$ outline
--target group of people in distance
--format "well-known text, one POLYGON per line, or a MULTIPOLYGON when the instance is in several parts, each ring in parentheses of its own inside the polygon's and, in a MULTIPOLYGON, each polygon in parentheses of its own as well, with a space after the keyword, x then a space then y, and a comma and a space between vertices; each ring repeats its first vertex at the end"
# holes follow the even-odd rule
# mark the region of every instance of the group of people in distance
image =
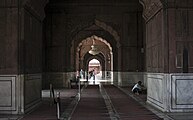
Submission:
POLYGON ((78 70, 76 76, 78 77, 76 78, 84 79, 88 79, 86 80, 93 78, 91 79, 95 80, 95 76, 96 72, 95 74, 95 69, 92 70, 88 72, 87 71, 83 71, 82 68, 79 72, 78 70))

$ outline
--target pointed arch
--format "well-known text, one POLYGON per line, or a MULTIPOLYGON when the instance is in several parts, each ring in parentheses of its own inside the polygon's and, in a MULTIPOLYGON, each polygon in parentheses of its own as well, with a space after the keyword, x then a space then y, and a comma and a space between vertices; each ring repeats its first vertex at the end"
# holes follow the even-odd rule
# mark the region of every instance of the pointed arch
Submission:
POLYGON ((95 19, 95 24, 100 27, 104 29, 104 30, 109 32, 114 38, 116 40, 117 44, 116 46, 119 48, 120 46, 120 37, 116 31, 117 30, 115 30, 110 26, 105 23, 95 19))

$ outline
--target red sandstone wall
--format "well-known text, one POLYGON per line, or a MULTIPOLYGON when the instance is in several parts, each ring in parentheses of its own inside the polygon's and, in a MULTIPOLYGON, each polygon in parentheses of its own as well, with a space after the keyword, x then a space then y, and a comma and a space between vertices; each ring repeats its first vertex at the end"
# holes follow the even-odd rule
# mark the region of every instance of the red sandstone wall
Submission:
POLYGON ((24 24, 23 28, 24 32, 23 36, 24 44, 24 61, 25 73, 41 73, 42 69, 42 24, 40 20, 35 16, 25 9, 24 9, 23 13, 24 19, 24 24))
POLYGON ((165 46, 163 46, 164 41, 163 40, 163 11, 161 11, 158 13, 151 19, 146 23, 146 58, 147 72, 164 72, 164 64, 163 59, 164 61, 164 56, 163 51, 164 53, 165 46))
POLYGON ((15 2, 11 2, 7 0, 1 0, 0 3, 0 74, 17 74, 18 62, 17 60, 18 56, 18 46, 17 48, 18 42, 18 14, 17 3, 15 2))
POLYGON ((193 16, 193 10, 189 9, 172 9, 172 8, 168 10, 168 14, 169 32, 169 41, 170 55, 169 53, 170 61, 170 71, 173 72, 182 72, 183 62, 183 51, 184 47, 187 48, 189 55, 189 60, 188 58, 189 63, 188 68, 189 68, 189 72, 192 72, 193 70, 193 59, 192 55, 193 51, 193 38, 192 40, 193 34, 193 20, 192 22, 193 16))
POLYGON ((146 61, 147 71, 150 72, 158 72, 175 73, 184 72, 184 71, 188 72, 192 72, 193 68, 193 59, 192 55, 193 49, 192 45, 193 43, 192 37, 193 27, 193 21, 192 23, 193 13, 192 11, 193 1, 186 0, 188 1, 179 0, 173 1, 169 0, 164 3, 158 0, 159 1, 152 1, 148 2, 144 0, 145 1, 142 0, 141 4, 142 3, 144 7, 143 15, 146 20, 146 61), (183 57, 183 55, 184 47, 187 51, 188 55, 187 56, 189 57, 183 57), (183 66, 187 66, 188 67, 183 67, 183 66), (187 63, 187 65, 185 64, 183 63, 187 63), (186 69, 183 68, 188 68, 186 69))
POLYGON ((77 68, 79 63, 76 51, 79 43, 83 40, 94 35, 98 36, 108 41, 111 46, 113 50, 113 59, 114 65, 113 71, 134 71, 138 70, 143 71, 143 65, 144 67, 143 58, 141 53, 141 49, 143 46, 143 37, 142 30, 143 32, 142 24, 142 6, 136 1, 128 1, 127 5, 124 3, 117 3, 115 7, 115 3, 108 3, 108 7, 106 2, 97 3, 98 1, 91 2, 89 0, 87 4, 79 2, 78 0, 76 4, 69 3, 67 5, 64 0, 64 4, 58 3, 52 3, 48 4, 47 9, 47 14, 45 22, 46 29, 46 53, 47 51, 46 60, 46 70, 49 72, 68 71, 69 68, 77 68), (106 25, 97 26, 101 29, 92 28, 91 26, 95 25, 95 19, 106 25), (119 41, 112 35, 116 32, 118 37, 120 37, 119 41), (103 28, 104 26, 108 26, 108 28, 103 28), (57 7, 58 5, 63 7, 57 7), (119 46, 118 41, 120 44, 119 46))

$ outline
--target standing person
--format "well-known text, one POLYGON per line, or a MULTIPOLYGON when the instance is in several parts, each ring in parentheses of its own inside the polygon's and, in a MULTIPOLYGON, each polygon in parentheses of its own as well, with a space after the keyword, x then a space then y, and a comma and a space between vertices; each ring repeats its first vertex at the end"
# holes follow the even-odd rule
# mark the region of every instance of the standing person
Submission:
POLYGON ((95 70, 93 68, 92 74, 93 72, 92 77, 93 75, 93 80, 95 80, 95 70))
POLYGON ((84 77, 84 72, 81 68, 80 72, 80 76, 82 80, 84 77))
POLYGON ((138 81, 138 83, 134 85, 133 89, 132 87, 132 92, 138 95, 142 93, 142 82, 140 81, 138 81))
POLYGON ((86 82, 87 81, 88 83, 88 71, 85 71, 86 82))
POLYGON ((89 79, 91 79, 93 75, 93 71, 89 71, 89 79))
POLYGON ((78 70, 76 73, 76 78, 79 78, 80 76, 80 72, 78 70))

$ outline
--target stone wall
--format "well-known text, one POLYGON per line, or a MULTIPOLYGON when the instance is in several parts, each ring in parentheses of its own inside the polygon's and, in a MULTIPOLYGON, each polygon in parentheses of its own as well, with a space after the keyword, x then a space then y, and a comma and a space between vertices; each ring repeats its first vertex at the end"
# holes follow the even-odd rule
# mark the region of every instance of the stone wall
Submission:
MULTIPOLYGON (((142 7, 138 1, 122 1, 118 3, 115 3, 104 0, 105 1, 91 1, 85 0, 85 2, 81 1, 76 1, 76 5, 74 2, 54 1, 50 2, 46 8, 46 19, 44 20, 46 33, 45 35, 46 51, 46 72, 51 72, 55 73, 60 72, 74 72, 80 68, 79 63, 81 61, 81 65, 86 62, 82 61, 84 59, 79 59, 78 55, 77 50, 81 42, 87 38, 95 35, 105 40, 112 48, 113 56, 112 60, 113 64, 113 68, 108 67, 106 70, 117 72, 129 72, 144 71, 144 57, 143 50, 144 52, 143 26, 144 22, 142 18, 142 7)), ((82 55, 81 58, 85 58, 82 55)))
POLYGON ((145 78, 145 73, 143 72, 121 72, 121 75, 122 79, 121 77, 122 81, 118 84, 121 86, 134 86, 138 81, 142 81, 142 84, 146 87, 147 87, 147 83, 145 82, 147 82, 145 78))
POLYGON ((188 112, 193 111, 192 101, 193 101, 191 96, 192 92, 191 90, 188 90, 188 86, 192 84, 192 62, 193 62, 191 54, 192 52, 192 41, 190 32, 192 31, 192 24, 191 19, 193 14, 192 11, 192 1, 186 1, 178 0, 174 1, 168 0, 169 1, 153 0, 140 0, 144 7, 143 15, 146 21, 146 54, 147 72, 144 78, 147 83, 147 103, 152 105, 165 112, 188 112))
POLYGON ((164 38, 163 34, 164 29, 163 24, 163 12, 161 9, 161 11, 157 13, 154 17, 155 18, 150 19, 146 24, 146 66, 147 72, 164 72, 164 57, 168 57, 166 56, 164 56, 165 50, 167 50, 163 44, 164 44, 164 38))
POLYGON ((18 55, 18 31, 18 5, 16 1, 10 0, 1 0, 0 5, 0 56, 1 54, 0 61, 0 74, 16 74, 18 71, 17 67, 18 67, 17 61, 18 55))
POLYGON ((167 75, 160 73, 147 73, 145 79, 146 77, 147 85, 147 103, 148 103, 154 106, 163 111, 167 111, 166 108, 167 110, 166 106, 168 105, 167 99, 168 101, 168 97, 170 93, 166 93, 168 92, 170 92, 166 90, 170 87, 168 83, 167 82, 167 75))
POLYGON ((190 73, 185 73, 187 74, 181 73, 177 73, 179 74, 171 74, 170 77, 169 81, 170 79, 169 85, 171 85, 171 89, 169 89, 171 94, 169 96, 169 103, 171 103, 170 110, 170 111, 175 112, 192 112, 193 110, 193 96, 192 98, 193 90, 188 87, 193 85, 193 75, 190 73))
POLYGON ((150 104, 164 112, 192 112, 193 110, 192 102, 193 102, 192 96, 191 96, 193 91, 189 89, 189 85, 190 87, 193 83, 193 77, 191 73, 185 73, 187 74, 181 73, 168 74, 158 73, 148 73, 146 74, 147 84, 147 94, 148 92, 147 99, 147 103, 150 104))
POLYGON ((24 79, 24 109, 25 113, 26 113, 38 106, 41 102, 42 92, 41 93, 42 87, 42 75, 40 74, 25 74, 24 79))
POLYGON ((169 8, 168 11, 168 21, 169 27, 168 25, 169 37, 169 44, 170 52, 169 56, 170 60, 170 71, 173 72, 184 72, 183 70, 183 66, 185 67, 183 62, 188 62, 187 68, 186 72, 193 72, 193 59, 192 55, 193 51, 193 38, 192 40, 193 24, 192 20, 193 18, 193 9, 188 9, 180 8, 176 9, 172 8, 169 8), (184 53, 183 55, 184 50, 185 48, 188 52, 188 60, 184 59, 184 53))
POLYGON ((44 8, 47 0, 25 0, 21 1, 15 0, 1 0, 0 5, 0 33, 1 31, 0 38, 0 56, 1 54, 0 63, 0 75, 1 75, 0 79, 1 83, 0 84, 1 88, 0 99, 1 102, 0 113, 11 114, 21 114, 25 113, 34 108, 40 103, 41 99, 42 77, 41 78, 42 66, 42 21, 44 17, 44 8))
POLYGON ((174 73, 185 72, 192 72, 192 57, 191 55, 193 47, 192 46, 192 37, 191 33, 192 29, 192 21, 191 21, 193 14, 191 1, 184 1, 178 0, 174 2, 169 0, 166 2, 161 2, 160 0, 152 1, 147 2, 146 0, 140 0, 144 7, 143 15, 146 21, 146 56, 147 72, 159 72, 157 73, 164 72, 174 73), (187 50, 187 55, 185 56, 184 50, 187 50), (147 9, 148 7, 152 9, 147 9), (186 71, 183 70, 186 69, 186 71))
POLYGON ((123 30, 121 43, 122 54, 121 52, 122 58, 121 72, 136 72, 140 71, 140 72, 144 71, 144 66, 145 68, 144 61, 144 56, 143 51, 141 51, 144 47, 143 31, 143 27, 142 12, 140 11, 137 12, 124 14, 123 17, 123 30))
POLYGON ((17 97, 18 88, 17 77, 17 76, 12 75, 2 76, 1 74, 0 79, 0 107, 1 113, 17 113, 19 111, 17 107, 17 106, 21 106, 17 104, 20 102, 18 102, 19 100, 17 97))
MULTIPOLYGON (((20 41, 23 42, 24 46, 23 47, 23 61, 24 70, 22 70, 26 73, 41 73, 42 71, 42 35, 42 21, 39 19, 27 9, 23 9, 23 22, 24 22, 22 27, 22 38, 24 38, 20 41)), ((21 47, 20 49, 22 49, 21 47)))
MULTIPOLYGON (((121 71, 136 71, 137 68, 142 69, 142 63, 140 57, 141 56, 140 51, 143 46, 142 31, 142 17, 139 10, 140 10, 139 3, 137 2, 131 2, 132 4, 123 5, 122 3, 116 3, 117 7, 113 7, 115 3, 109 3, 108 2, 109 6, 103 6, 107 3, 105 1, 99 4, 105 4, 98 6, 98 2, 79 3, 77 0, 77 4, 61 2, 50 3, 47 8, 47 14, 45 22, 46 26, 47 53, 48 71, 55 72, 59 70, 67 71, 70 66, 76 68, 75 64, 76 56, 76 50, 79 44, 83 40, 94 35, 98 36, 106 40, 113 48, 114 53, 118 52, 117 47, 121 46, 121 52, 124 57, 120 62, 122 67, 121 71), (89 28, 95 25, 101 29, 97 29, 95 28, 89 28), (56 7, 62 4, 63 7, 59 8, 56 7), (131 49, 129 54, 125 54, 129 52, 127 48, 131 49), (74 52, 70 51, 72 46, 73 48, 74 52), (97 20, 102 24, 98 24, 97 20), (80 7, 79 4, 83 4, 80 7), (100 9, 104 9, 101 12, 100 9), (125 56, 129 56, 126 59, 125 56), (55 58, 59 58, 56 61, 55 58), (131 59, 133 61, 128 61, 131 59), (136 64, 136 66, 131 66, 136 64), (120 44, 123 44, 122 47, 120 44), (72 52, 72 56, 70 52, 72 52), (89 7, 92 6, 92 8, 89 7)), ((116 64, 118 61, 116 54, 114 59, 116 64)), ((114 70, 118 69, 117 64, 114 65, 114 70)))

